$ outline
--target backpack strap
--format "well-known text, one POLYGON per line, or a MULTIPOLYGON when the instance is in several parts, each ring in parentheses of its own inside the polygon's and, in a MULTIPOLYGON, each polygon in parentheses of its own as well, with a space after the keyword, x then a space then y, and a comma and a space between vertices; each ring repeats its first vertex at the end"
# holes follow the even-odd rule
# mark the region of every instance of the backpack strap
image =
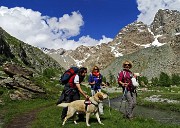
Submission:
POLYGON ((71 89, 72 88, 77 88, 73 85, 75 85, 74 82, 74 81, 76 74, 73 74, 75 75, 71 76, 68 82, 68 83, 71 89))
POLYGON ((126 77, 126 73, 123 69, 122 73, 123 72, 124 79, 126 77))
POLYGON ((126 75, 126 72, 123 70, 119 72, 117 78, 118 79, 121 72, 123 72, 123 76, 125 79, 126 75))

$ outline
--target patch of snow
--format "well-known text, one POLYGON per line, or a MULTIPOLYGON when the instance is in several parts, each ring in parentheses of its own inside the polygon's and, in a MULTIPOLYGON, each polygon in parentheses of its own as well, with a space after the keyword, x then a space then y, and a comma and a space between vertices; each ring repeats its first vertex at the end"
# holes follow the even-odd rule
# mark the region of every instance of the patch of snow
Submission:
POLYGON ((112 46, 109 47, 111 47, 111 51, 115 56, 116 57, 123 56, 123 54, 118 52, 118 50, 116 50, 116 48, 112 46))
MULTIPOLYGON (((154 40, 155 39, 152 43, 143 45, 139 45, 142 46, 145 48, 149 47, 154 46, 158 47, 163 45, 167 43, 161 43, 158 41, 158 37, 161 37, 163 35, 156 35, 158 36, 154 36, 154 40)), ((148 27, 148 31, 153 35, 154 35, 150 29, 148 27)), ((137 45, 138 45, 138 44, 137 43, 137 45)))
MULTIPOLYGON (((157 47, 164 45, 166 43, 160 43, 157 38, 163 36, 161 35, 157 35, 153 37, 156 39, 152 42, 153 47, 154 46, 158 46, 157 47)), ((152 32, 150 28, 148 28, 148 31, 153 35, 155 34, 152 32)), ((162 27, 161 25, 160 28, 162 27)))
POLYGON ((180 35, 180 31, 179 33, 174 34, 176 35, 180 35))
POLYGON ((76 60, 74 59, 75 62, 78 67, 81 67, 82 66, 82 62, 83 64, 86 60, 87 59, 89 58, 90 54, 88 53, 85 54, 87 57, 82 60, 76 60))
POLYGON ((139 33, 140 32, 143 32, 146 31, 138 28, 139 33))
POLYGON ((158 47, 164 45, 166 43, 160 43, 157 38, 162 36, 163 35, 158 35, 154 37, 156 38, 155 39, 152 43, 153 46, 157 46, 158 47))
POLYGON ((140 45, 143 46, 144 48, 151 47, 151 44, 146 44, 144 45, 140 45))
POLYGON ((154 34, 149 27, 148 30, 153 36, 154 34))
POLYGON ((67 62, 63 54, 62 57, 65 63, 67 62))
POLYGON ((140 46, 142 45, 135 43, 134 42, 135 45, 140 46))

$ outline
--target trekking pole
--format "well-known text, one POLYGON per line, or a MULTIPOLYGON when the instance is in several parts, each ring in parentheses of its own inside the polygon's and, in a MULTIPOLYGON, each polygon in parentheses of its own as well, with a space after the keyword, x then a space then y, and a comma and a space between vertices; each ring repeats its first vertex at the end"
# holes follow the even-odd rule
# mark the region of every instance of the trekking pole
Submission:
MULTIPOLYGON (((123 94, 120 100, 121 100, 120 102, 119 111, 119 115, 120 113, 120 108, 121 110, 123 100, 127 91, 127 90, 126 86, 123 92, 123 94)), ((119 118, 120 120, 120 115, 119 118)), ((117 123, 117 125, 118 125, 118 124, 117 123)))
POLYGON ((109 108, 109 113, 111 117, 111 109, 110 111, 111 108, 110 103, 109 92, 108 94, 108 98, 109 108))
POLYGON ((120 108, 121 110, 123 100, 127 91, 127 88, 125 87, 121 100, 119 108, 119 112, 120 112, 120 108))

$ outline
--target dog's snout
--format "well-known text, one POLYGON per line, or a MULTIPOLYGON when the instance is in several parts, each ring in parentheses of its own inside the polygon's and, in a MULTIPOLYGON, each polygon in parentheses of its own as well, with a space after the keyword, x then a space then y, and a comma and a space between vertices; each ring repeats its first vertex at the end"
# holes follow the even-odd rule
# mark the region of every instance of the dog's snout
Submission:
POLYGON ((103 96, 104 99, 108 97, 107 93, 106 95, 105 93, 103 96))

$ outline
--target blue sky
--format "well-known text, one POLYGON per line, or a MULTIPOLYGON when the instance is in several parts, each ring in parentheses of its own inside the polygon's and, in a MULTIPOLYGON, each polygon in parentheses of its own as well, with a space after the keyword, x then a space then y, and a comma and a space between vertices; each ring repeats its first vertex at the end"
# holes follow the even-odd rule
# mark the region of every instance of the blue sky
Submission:
POLYGON ((58 49, 58 48, 73 49, 81 45, 92 46, 103 43, 107 43, 113 39, 123 27, 137 20, 149 24, 152 22, 154 16, 158 9, 167 9, 179 10, 180 0, 115 0, 1 0, 0 13, 0 26, 13 36, 25 42, 34 46, 43 47, 58 49))

